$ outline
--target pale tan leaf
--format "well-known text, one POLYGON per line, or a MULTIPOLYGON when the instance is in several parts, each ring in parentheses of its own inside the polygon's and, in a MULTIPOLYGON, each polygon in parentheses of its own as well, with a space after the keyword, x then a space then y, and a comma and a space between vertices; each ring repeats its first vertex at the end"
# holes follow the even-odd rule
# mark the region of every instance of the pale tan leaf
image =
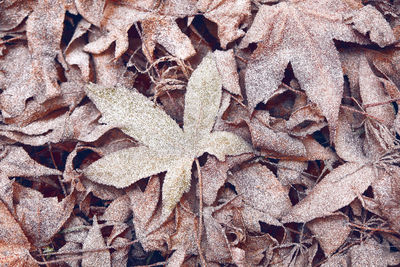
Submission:
POLYGON ((206 138, 201 141, 199 150, 201 153, 206 152, 216 156, 220 161, 225 161, 225 156, 233 156, 242 154, 246 153, 250 153, 253 151, 251 146, 239 136, 229 132, 223 131, 215 131, 206 136, 206 138))
POLYGON ((167 171, 162 189, 162 218, 166 218, 171 212, 175 206, 179 201, 183 194, 189 190, 191 181, 191 171, 193 159, 189 158, 183 158, 173 164, 175 165, 167 171))
POLYGON ((162 191, 162 220, 166 219, 182 196, 190 188, 192 163, 194 159, 206 152, 217 154, 221 160, 227 155, 236 155, 251 151, 250 146, 240 138, 231 133, 218 131, 211 133, 218 111, 221 100, 222 90, 221 80, 212 54, 208 54, 200 64, 190 78, 185 100, 184 131, 161 109, 154 107, 154 103, 142 95, 124 88, 106 88, 96 85, 89 85, 87 89, 88 96, 102 112, 104 121, 115 127, 119 127, 124 132, 146 145, 135 149, 131 148, 112 153, 102 158, 85 169, 86 176, 93 181, 118 187, 125 187, 140 179, 167 170, 162 191), (123 168, 117 166, 122 164, 123 168))
POLYGON ((369 34, 369 38, 376 43, 381 47, 387 46, 395 42, 396 39, 392 30, 389 23, 385 19, 383 15, 374 7, 371 5, 367 5, 362 8, 358 10, 353 13, 351 19, 346 23, 353 24, 353 28, 360 32, 361 34, 365 35, 369 34))
POLYGON ((192 74, 188 82, 187 90, 185 96, 184 127, 185 137, 189 139, 191 144, 195 144, 200 140, 207 136, 211 131, 214 125, 221 99, 222 91, 222 80, 217 68, 216 63, 212 54, 208 54, 192 74))
POLYGON ((175 154, 177 150, 181 150, 183 137, 183 133, 176 122, 171 119, 167 114, 159 108, 155 107, 154 103, 141 94, 124 88, 107 88, 93 84, 87 85, 87 94, 101 112, 103 116, 102 120, 115 127, 119 128, 124 132, 142 143, 152 149, 157 150, 161 153, 166 154, 175 154))
POLYGON ((363 193, 377 177, 375 176, 374 167, 369 166, 361 163, 345 163, 335 169, 321 180, 310 192, 306 197, 297 204, 283 217, 282 222, 307 222, 313 219, 330 215, 335 211, 351 203, 355 198, 363 193))
POLYGON ((85 176, 91 180, 103 184, 112 185, 118 188, 123 188, 141 179, 167 170, 171 168, 175 165, 174 160, 170 155, 163 155, 144 146, 140 146, 121 150, 107 155, 93 163, 84 169, 85 176))
POLYGON ((92 226, 89 231, 82 248, 83 250, 98 249, 104 249, 97 252, 87 252, 83 253, 82 267, 97 267, 102 266, 107 267, 111 267, 111 258, 109 250, 104 248, 107 248, 101 233, 101 230, 97 222, 97 218, 94 217, 92 226))

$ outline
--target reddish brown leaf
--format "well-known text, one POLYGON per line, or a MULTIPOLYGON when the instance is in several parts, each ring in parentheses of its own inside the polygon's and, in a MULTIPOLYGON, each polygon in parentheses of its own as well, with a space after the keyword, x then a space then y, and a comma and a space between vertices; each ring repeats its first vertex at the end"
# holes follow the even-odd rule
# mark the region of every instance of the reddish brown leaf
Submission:
POLYGON ((324 179, 316 185, 304 199, 294 206, 282 219, 283 222, 307 222, 313 219, 330 215, 335 211, 349 204, 358 196, 361 195, 376 178, 373 167, 359 163, 346 163, 340 166, 324 177, 324 179))
POLYGON ((30 248, 31 250, 31 245, 28 240, 17 221, 15 219, 2 201, 0 201, 0 265, 5 266, 38 266, 29 253, 30 248))

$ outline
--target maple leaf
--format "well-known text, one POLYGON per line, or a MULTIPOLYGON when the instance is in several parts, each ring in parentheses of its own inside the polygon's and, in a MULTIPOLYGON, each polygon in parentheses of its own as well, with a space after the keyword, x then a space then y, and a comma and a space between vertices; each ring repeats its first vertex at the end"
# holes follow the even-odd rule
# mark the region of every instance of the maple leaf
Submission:
POLYGON ((184 130, 162 110, 154 106, 153 102, 141 94, 129 90, 125 88, 106 88, 93 84, 87 86, 87 94, 101 112, 103 116, 102 120, 108 124, 117 127, 143 144, 142 146, 124 149, 108 155, 95 162, 84 170, 85 176, 96 182, 121 188, 129 185, 143 178, 162 172, 167 171, 162 190, 163 216, 168 216, 183 194, 190 186, 192 164, 194 159, 207 152, 216 156, 219 160, 224 161, 226 155, 237 155, 252 151, 249 145, 241 138, 230 132, 212 130, 219 107, 222 94, 222 82, 213 55, 209 53, 193 73, 189 81, 185 97, 184 130))
MULTIPOLYGON (((253 60, 249 63, 246 75, 246 88, 249 104, 253 108, 260 102, 267 102, 284 77, 285 69, 290 62, 297 79, 311 101, 315 103, 327 119, 332 135, 337 125, 337 121, 343 90, 344 81, 338 52, 335 47, 333 39, 348 42, 366 43, 367 40, 356 34, 352 26, 344 23, 344 17, 354 11, 343 1, 333 0, 316 1, 312 0, 304 1, 287 1, 271 6, 267 5, 261 6, 251 27, 244 38, 240 46, 246 47, 253 42, 261 42, 253 54, 253 60)), ((369 29, 363 24, 362 33, 367 33, 369 29)), ((387 23, 381 15, 377 20, 387 23)), ((394 39, 387 36, 388 41, 394 39)), ((389 30, 388 35, 394 34, 389 30)))

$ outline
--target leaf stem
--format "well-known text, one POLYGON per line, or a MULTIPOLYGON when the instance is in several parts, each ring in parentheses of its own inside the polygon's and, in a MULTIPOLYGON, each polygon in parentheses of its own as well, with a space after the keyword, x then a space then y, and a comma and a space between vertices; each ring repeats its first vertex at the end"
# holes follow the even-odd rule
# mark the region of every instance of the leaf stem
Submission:
POLYGON ((203 193, 202 180, 202 176, 199 161, 197 158, 195 159, 197 172, 198 173, 199 187, 199 222, 198 233, 197 244, 199 252, 199 256, 202 264, 202 266, 206 267, 207 266, 201 248, 201 241, 203 225, 203 193))

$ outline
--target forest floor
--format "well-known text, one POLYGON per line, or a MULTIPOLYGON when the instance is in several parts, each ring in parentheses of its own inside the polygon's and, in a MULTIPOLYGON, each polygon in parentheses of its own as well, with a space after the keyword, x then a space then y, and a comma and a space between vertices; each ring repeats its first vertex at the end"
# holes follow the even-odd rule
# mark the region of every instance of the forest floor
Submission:
POLYGON ((400 266, 400 260, 400 27, 400 1, 318 0, 166 0, 114 1, 54 0, 22 1, 8 0, 0 3, 0 266, 110 266, 239 266, 400 266))

